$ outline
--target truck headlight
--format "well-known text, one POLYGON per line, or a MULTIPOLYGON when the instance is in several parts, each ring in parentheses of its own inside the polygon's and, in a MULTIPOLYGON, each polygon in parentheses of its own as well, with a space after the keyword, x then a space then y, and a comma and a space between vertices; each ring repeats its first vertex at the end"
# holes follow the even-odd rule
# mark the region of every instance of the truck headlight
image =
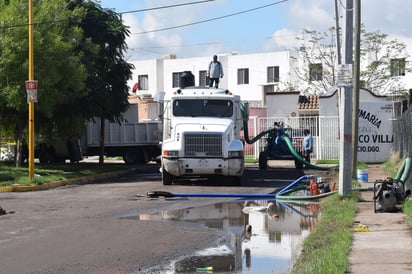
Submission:
POLYGON ((244 156, 244 152, 242 151, 229 151, 229 158, 239 158, 244 156))

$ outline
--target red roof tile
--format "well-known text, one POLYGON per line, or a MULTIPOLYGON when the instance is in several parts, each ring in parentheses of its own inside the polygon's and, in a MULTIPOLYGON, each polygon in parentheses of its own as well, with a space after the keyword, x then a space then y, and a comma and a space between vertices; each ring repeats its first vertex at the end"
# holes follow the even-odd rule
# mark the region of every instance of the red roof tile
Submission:
POLYGON ((301 95, 300 97, 299 95, 298 108, 300 110, 319 110, 319 96, 311 95, 305 96, 307 95, 301 95))

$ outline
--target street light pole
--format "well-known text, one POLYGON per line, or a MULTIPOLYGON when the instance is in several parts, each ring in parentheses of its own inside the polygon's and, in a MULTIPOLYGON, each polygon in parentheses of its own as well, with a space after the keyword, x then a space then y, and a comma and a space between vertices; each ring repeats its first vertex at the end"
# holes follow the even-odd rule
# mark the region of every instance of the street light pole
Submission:
MULTIPOLYGON (((29 178, 33 180, 34 174, 34 100, 28 96, 29 113, 28 124, 29 131, 28 146, 29 153, 28 157, 29 171, 29 178)), ((28 80, 33 82, 34 78, 34 62, 33 29, 33 5, 32 0, 29 0, 29 63, 28 80)))

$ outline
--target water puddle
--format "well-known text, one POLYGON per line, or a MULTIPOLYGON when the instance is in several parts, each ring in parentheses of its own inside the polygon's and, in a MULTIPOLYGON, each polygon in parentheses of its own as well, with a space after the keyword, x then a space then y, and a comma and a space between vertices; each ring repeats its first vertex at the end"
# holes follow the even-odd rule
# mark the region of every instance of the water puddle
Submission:
POLYGON ((140 215, 139 220, 179 221, 200 223, 212 228, 222 229, 227 237, 225 245, 198 251, 192 255, 177 260, 155 273, 234 273, 238 274, 249 273, 290 273, 295 262, 299 255, 303 241, 315 224, 319 211, 319 203, 285 202, 261 200, 255 201, 239 201, 219 203, 205 206, 189 208, 179 210, 165 211, 152 215, 140 215))

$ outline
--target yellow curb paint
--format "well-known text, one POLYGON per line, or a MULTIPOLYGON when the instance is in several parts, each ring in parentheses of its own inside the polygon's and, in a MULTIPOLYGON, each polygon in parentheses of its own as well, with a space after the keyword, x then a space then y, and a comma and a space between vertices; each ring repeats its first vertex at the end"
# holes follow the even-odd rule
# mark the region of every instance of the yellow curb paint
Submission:
POLYGON ((14 191, 17 192, 23 192, 32 191, 36 191, 40 189, 38 185, 34 185, 32 186, 15 186, 14 191))
POLYGON ((106 178, 113 177, 135 171, 136 169, 132 168, 127 170, 115 171, 104 173, 74 178, 51 182, 40 185, 23 186, 23 185, 0 186, 0 193, 5 192, 24 192, 31 191, 46 190, 67 185, 75 183, 86 183, 88 182, 106 178))
POLYGON ((12 186, 3 186, 1 187, 0 188, 0 193, 8 192, 12 192, 14 187, 12 186))

